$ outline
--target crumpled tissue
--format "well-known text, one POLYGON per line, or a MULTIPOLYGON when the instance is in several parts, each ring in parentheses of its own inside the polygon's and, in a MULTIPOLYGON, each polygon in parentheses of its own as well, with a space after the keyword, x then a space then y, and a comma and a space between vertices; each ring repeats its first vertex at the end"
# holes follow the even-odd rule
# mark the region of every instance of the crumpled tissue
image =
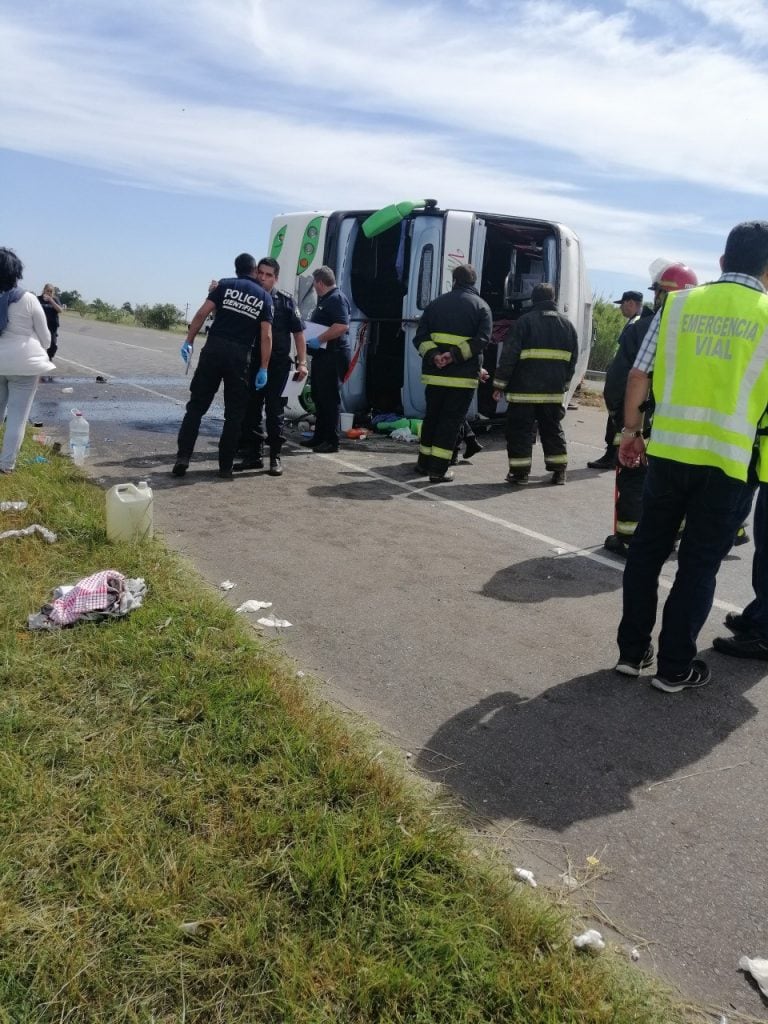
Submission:
POLYGON ((272 602, 255 600, 251 599, 244 602, 236 609, 236 613, 254 612, 263 609, 272 607, 272 602))
POLYGON ((757 983, 764 996, 768 997, 768 959, 760 958, 750 958, 746 956, 742 956, 739 960, 738 965, 740 969, 750 973, 757 983))
POLYGON ((272 617, 258 618, 257 623, 263 626, 277 628, 286 628, 292 625, 289 621, 272 617))
POLYGON ((583 949, 587 949, 593 952, 598 952, 605 949, 605 943, 600 932, 594 929, 589 929, 581 934, 573 937, 573 943, 576 948, 583 949))
POLYGON ((525 882, 530 886, 535 888, 537 885, 533 872, 528 869, 520 868, 515 868, 514 873, 518 879, 525 882))

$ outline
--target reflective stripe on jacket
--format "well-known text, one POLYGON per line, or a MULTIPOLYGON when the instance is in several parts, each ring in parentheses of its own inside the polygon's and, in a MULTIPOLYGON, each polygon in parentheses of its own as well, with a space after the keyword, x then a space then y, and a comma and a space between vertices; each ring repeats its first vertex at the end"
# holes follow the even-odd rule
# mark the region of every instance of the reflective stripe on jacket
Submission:
POLYGON ((534 304, 532 309, 513 323, 504 341, 493 383, 493 387, 504 392, 509 403, 561 403, 574 372, 578 353, 578 341, 575 329, 568 319, 558 311, 553 301, 546 300, 534 304))
POLYGON ((490 341, 492 318, 490 308, 474 287, 458 286, 440 296, 428 305, 420 320, 412 342, 422 358, 422 383, 427 385, 473 389, 477 386, 481 364, 481 353, 490 341), (434 354, 450 352, 454 361, 441 369, 433 364, 434 354))

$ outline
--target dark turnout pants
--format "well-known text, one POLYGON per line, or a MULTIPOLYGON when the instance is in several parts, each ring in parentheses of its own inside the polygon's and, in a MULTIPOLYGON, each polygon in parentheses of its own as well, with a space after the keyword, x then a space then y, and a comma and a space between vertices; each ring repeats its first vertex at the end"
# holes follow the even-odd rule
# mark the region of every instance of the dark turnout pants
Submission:
POLYGON ((650 457, 643 496, 642 514, 628 553, 623 580, 623 612, 617 639, 622 656, 639 661, 649 645, 657 613, 659 574, 675 543, 684 518, 685 522, 679 542, 677 574, 664 606, 658 654, 658 670, 661 675, 671 676, 686 672, 696 654, 698 635, 711 609, 719 566, 732 545, 736 531, 748 514, 754 487, 727 476, 719 469, 650 457))
POLYGON ((426 405, 426 413, 422 425, 419 450, 419 459, 430 476, 443 476, 449 467, 457 440, 457 436, 469 410, 475 391, 475 387, 457 387, 434 385, 427 385, 425 389, 426 405))
POLYGON ((190 385, 190 397, 178 436, 178 461, 188 462, 194 449, 202 418, 208 410, 222 382, 224 386, 224 424, 219 442, 219 468, 226 472, 231 470, 239 441, 242 422, 251 389, 251 350, 236 343, 210 337, 201 352, 199 361, 190 385))
POLYGON ((285 402, 283 392, 290 373, 291 363, 290 356, 270 360, 267 385, 259 390, 250 392, 242 427, 242 446, 246 448, 248 454, 260 457, 263 450, 262 416, 266 408, 266 434, 271 457, 279 456, 281 452, 285 402))
POLYGON ((521 403, 513 402, 508 405, 506 429, 507 449, 510 471, 513 475, 527 476, 531 469, 533 441, 537 424, 545 458, 545 466, 549 471, 564 470, 567 466, 567 453, 566 440, 561 424, 565 411, 561 403, 521 403))
POLYGON ((340 407, 340 383, 349 365, 349 352, 347 348, 337 349, 332 342, 333 347, 313 353, 311 369, 311 393, 315 408, 316 419, 314 433, 314 439, 317 444, 329 444, 337 446, 339 441, 338 426, 340 407))
POLYGON ((616 471, 615 534, 627 541, 634 535, 641 516, 643 492, 647 470, 645 465, 640 465, 636 467, 629 467, 618 464, 616 471))
POLYGON ((752 567, 752 586, 756 597, 743 609, 742 618, 748 630, 768 641, 768 484, 761 483, 758 490, 754 519, 754 553, 752 567))

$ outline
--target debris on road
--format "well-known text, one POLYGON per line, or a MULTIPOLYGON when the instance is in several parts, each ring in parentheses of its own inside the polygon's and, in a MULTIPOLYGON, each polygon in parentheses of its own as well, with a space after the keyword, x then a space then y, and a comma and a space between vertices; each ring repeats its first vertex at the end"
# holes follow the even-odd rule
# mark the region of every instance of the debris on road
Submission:
POLYGON ((605 942, 600 932, 594 929, 589 929, 580 935, 574 936, 573 941, 574 946, 579 949, 586 949, 592 952, 599 952, 605 949, 605 942))
POLYGON ((750 958, 746 956, 742 956, 738 963, 738 968, 751 974, 764 996, 768 997, 768 959, 760 958, 750 958))
POLYGON ((519 867, 514 869, 514 874, 516 878, 527 883, 530 886, 534 888, 538 886, 534 876, 533 872, 528 869, 520 868, 519 867))
POLYGON ((292 625, 289 621, 272 617, 258 618, 257 623, 265 627, 280 628, 286 628, 292 625))
POLYGON ((255 600, 251 599, 244 602, 236 609, 236 613, 240 613, 253 612, 272 607, 272 602, 255 600))
POLYGON ((227 591, 235 588, 237 584, 228 579, 220 583, 219 587, 223 590, 227 591))

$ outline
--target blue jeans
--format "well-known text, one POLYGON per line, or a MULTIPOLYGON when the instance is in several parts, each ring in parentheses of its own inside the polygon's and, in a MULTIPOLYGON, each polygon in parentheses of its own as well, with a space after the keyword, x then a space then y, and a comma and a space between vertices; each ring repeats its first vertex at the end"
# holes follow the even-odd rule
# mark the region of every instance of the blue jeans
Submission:
POLYGON ((758 489, 758 495, 755 507, 754 524, 754 553, 752 567, 752 585, 756 597, 743 609, 742 617, 749 630, 754 632, 764 640, 768 640, 768 532, 768 484, 762 482, 758 489))
POLYGON ((623 581, 623 614, 617 637, 622 656, 639 661, 650 643, 657 612, 659 574, 664 563, 672 551, 681 523, 685 522, 679 545, 677 574, 663 610, 658 656, 658 671, 664 677, 686 672, 696 654, 698 635, 711 609, 719 566, 733 544, 736 531, 748 515, 754 489, 752 485, 730 478, 718 469, 651 457, 648 463, 640 520, 629 549, 623 581))
POLYGON ((24 437, 25 428, 40 377, 36 375, 0 375, 0 424, 6 416, 5 432, 0 457, 0 471, 11 472, 15 467, 16 459, 24 437))

